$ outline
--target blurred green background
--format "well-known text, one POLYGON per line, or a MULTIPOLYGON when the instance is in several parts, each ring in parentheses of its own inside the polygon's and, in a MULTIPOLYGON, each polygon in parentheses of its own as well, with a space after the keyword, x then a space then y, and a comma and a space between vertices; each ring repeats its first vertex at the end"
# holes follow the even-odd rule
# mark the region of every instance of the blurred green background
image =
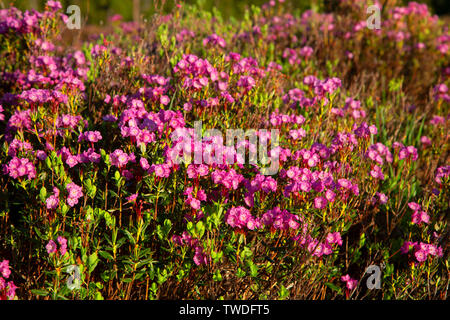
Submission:
MULTIPOLYGON (((109 16, 120 13, 125 21, 130 21, 137 16, 148 16, 155 13, 155 8, 163 8, 163 12, 168 13, 176 3, 181 3, 198 4, 202 9, 209 10, 215 7, 221 12, 224 17, 239 17, 243 12, 246 6, 251 4, 260 5, 269 1, 267 0, 59 0, 65 9, 70 5, 74 4, 79 5, 88 24, 101 24, 105 22, 109 16)), ((5 8, 12 4, 22 10, 33 8, 42 10, 47 0, 0 0, 1 7, 5 8)), ((416 2, 427 3, 434 13, 441 15, 446 15, 450 14, 450 0, 420 0, 416 2)), ((310 8, 312 4, 320 2, 327 3, 333 2, 335 0, 286 0, 286 2, 290 2, 295 8, 304 9, 310 8)))

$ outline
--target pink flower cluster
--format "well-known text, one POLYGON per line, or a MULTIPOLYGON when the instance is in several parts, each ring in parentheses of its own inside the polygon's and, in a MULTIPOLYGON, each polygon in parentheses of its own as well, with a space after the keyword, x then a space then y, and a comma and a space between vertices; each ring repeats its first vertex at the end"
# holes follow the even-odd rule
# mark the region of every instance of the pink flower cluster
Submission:
POLYGON ((227 224, 234 228, 238 228, 240 229, 247 228, 250 230, 254 230, 261 227, 261 223, 260 219, 253 217, 248 209, 244 207, 240 206, 238 207, 233 207, 226 213, 225 220, 227 224))
POLYGON ((236 85, 238 86, 236 87, 244 88, 245 91, 248 91, 252 89, 256 84, 255 80, 253 77, 245 75, 244 75, 240 77, 236 85))
POLYGON ((48 210, 56 209, 59 205, 59 194, 60 192, 58 188, 54 187, 53 188, 53 195, 52 195, 46 199, 46 206, 48 210))
MULTIPOLYGON (((33 104, 37 103, 41 104, 50 102, 59 103, 67 103, 68 97, 64 94, 57 90, 35 89, 33 88, 29 90, 24 90, 18 97, 18 98, 33 104)), ((46 57, 48 59, 52 58, 46 57)), ((56 69, 56 64, 55 67, 56 69)))
POLYGON ((244 199, 246 203, 249 207, 254 207, 254 194, 260 190, 264 192, 264 193, 275 192, 277 191, 277 181, 271 177, 258 174, 251 180, 244 179, 243 181, 245 186, 247 190, 244 199))
POLYGON ((123 150, 119 149, 116 149, 115 151, 110 154, 110 160, 112 165, 118 167, 118 168, 122 168, 126 166, 128 162, 135 162, 135 157, 134 153, 126 154, 123 150))
POLYGON ((80 198, 83 196, 82 187, 75 184, 75 183, 72 182, 67 184, 66 188, 68 192, 68 196, 67 201, 68 205, 72 207, 76 205, 78 202, 79 198, 80 198))
POLYGON ((31 109, 27 109, 22 111, 16 110, 13 115, 12 115, 8 121, 8 128, 17 130, 24 129, 30 129, 31 127, 31 116, 30 118, 31 109))
MULTIPOLYGON (((361 105, 360 101, 352 99, 351 97, 347 97, 343 108, 337 108, 333 107, 330 111, 330 112, 338 117, 343 117, 347 114, 349 114, 355 119, 365 118, 366 114, 365 110, 361 107, 361 105)), ((373 130, 373 126, 371 126, 372 131, 373 130)))
POLYGON ((200 210, 201 206, 201 201, 206 201, 207 197, 205 191, 200 188, 196 191, 194 196, 194 188, 192 187, 187 187, 184 193, 187 197, 185 201, 186 203, 196 210, 200 210))
POLYGON ((15 158, 11 159, 9 163, 4 167, 7 174, 11 177, 15 179, 26 176, 30 180, 35 178, 36 176, 36 170, 34 165, 29 159, 25 158, 21 158, 13 157, 15 158))
POLYGON ((175 235, 172 237, 172 241, 176 244, 182 246, 182 245, 186 245, 192 248, 194 248, 194 255, 193 260, 196 265, 208 264, 207 263, 207 256, 204 252, 203 247, 199 244, 199 240, 191 237, 187 231, 183 232, 181 236, 175 235))
POLYGON ((370 146, 369 147, 366 153, 366 156, 373 161, 377 162, 378 164, 382 165, 384 164, 384 160, 388 162, 388 163, 392 163, 393 159, 392 153, 390 152, 388 146, 387 148, 384 144, 377 142, 379 143, 374 144, 370 146))
POLYGON ((444 117, 436 115, 433 115, 431 120, 429 122, 431 125, 436 126, 442 125, 444 124, 446 119, 444 117))
POLYGON ((450 102, 450 95, 446 92, 448 92, 448 88, 446 84, 442 83, 443 84, 439 84, 434 87, 434 95, 435 100, 439 100, 441 99, 447 102, 450 102))
POLYGON ((271 226, 276 229, 282 230, 286 230, 291 229, 295 230, 299 228, 301 219, 297 215, 293 214, 286 210, 282 210, 278 207, 275 207, 262 215, 261 220, 262 223, 267 226, 271 226))
POLYGON ((193 179, 194 179, 205 176, 209 174, 209 168, 207 165, 203 164, 196 165, 194 164, 190 164, 187 168, 187 172, 188 178, 193 179))
POLYGON ((371 170, 370 173, 371 176, 376 179, 384 180, 384 175, 381 169, 378 165, 374 165, 371 170))
POLYGON ((444 166, 437 168, 435 179, 435 180, 440 186, 443 182, 443 179, 449 177, 450 173, 450 165, 446 166, 444 166))
POLYGON ((357 287, 358 280, 354 279, 353 279, 347 274, 341 277, 341 281, 345 282, 346 283, 346 287, 348 290, 352 290, 357 287))
POLYGON ((289 64, 294 65, 301 63, 301 59, 299 56, 306 58, 308 58, 312 55, 314 50, 310 47, 308 46, 304 46, 298 50, 287 48, 283 51, 282 57, 285 59, 288 59, 289 64))
POLYGON ((205 46, 205 47, 209 45, 214 46, 219 46, 223 48, 227 47, 226 46, 226 44, 225 40, 216 34, 215 33, 203 39, 203 46, 205 46))
POLYGON ((94 143, 100 141, 102 138, 101 133, 98 131, 87 131, 85 132, 84 132, 79 135, 78 142, 85 141, 91 142, 94 143))
POLYGON ((432 244, 429 244, 421 242, 420 243, 416 242, 405 241, 403 245, 400 249, 401 253, 404 254, 408 254, 412 247, 414 250, 414 255, 415 259, 419 262, 424 262, 427 258, 429 256, 443 257, 443 248, 432 244))
POLYGON ((93 148, 90 148, 86 151, 84 151, 80 154, 76 155, 72 155, 69 149, 65 147, 62 147, 61 149, 57 151, 57 155, 61 155, 62 156, 62 160, 71 168, 72 168, 81 163, 88 163, 90 162, 97 163, 100 161, 101 155, 95 152, 93 148))
POLYGON ((412 223, 420 225, 423 222, 427 224, 430 222, 430 218, 428 214, 424 211, 423 211, 421 206, 418 204, 414 202, 409 202, 411 203, 408 203, 409 208, 411 208, 414 212, 412 215, 412 223))
POLYGON ((314 256, 320 257, 324 255, 329 255, 333 253, 332 245, 336 244, 341 247, 342 241, 341 236, 339 232, 329 233, 326 238, 324 242, 320 242, 316 239, 311 237, 307 232, 307 224, 304 224, 302 228, 302 233, 295 236, 293 239, 295 241, 302 247, 306 247, 306 250, 314 256))
MULTIPOLYGON (((138 146, 142 144, 146 145, 156 140, 157 136, 156 135, 159 131, 160 137, 163 133, 168 134, 173 129, 183 127, 185 124, 183 116, 180 111, 175 112, 170 110, 166 111, 162 109, 157 113, 147 112, 142 101, 137 99, 133 99, 128 103, 128 107, 121 115, 119 121, 119 128, 123 137, 129 137, 134 144, 135 142, 138 146)), ((148 98, 151 100, 155 93, 149 93, 144 91, 144 95, 149 94, 148 98)))
POLYGON ((155 176, 159 177, 160 178, 168 178, 170 175, 171 170, 169 165, 165 163, 163 164, 152 164, 149 172, 154 172, 155 176))
MULTIPOLYGON (((324 80, 322 80, 318 79, 313 76, 308 76, 304 78, 304 84, 308 85, 314 89, 314 93, 321 99, 325 98, 326 94, 332 95, 339 88, 342 86, 341 80, 340 79, 336 77, 328 78, 324 80), (309 77, 308 79, 306 78, 309 77)), ((328 100, 323 100, 326 101, 328 100)))
POLYGON ((283 191, 284 196, 288 197, 292 194, 298 194, 302 192, 308 193, 313 190, 317 195, 314 200, 314 207, 317 209, 324 209, 328 203, 333 203, 336 197, 336 192, 340 191, 342 199, 345 200, 351 190, 356 196, 359 192, 357 184, 352 184, 348 179, 341 179, 335 180, 330 172, 322 171, 312 171, 307 168, 300 168, 293 166, 286 171, 282 171, 281 175, 290 179, 288 184, 283 191))
POLYGON ((64 114, 60 116, 59 115, 56 121, 56 125, 58 128, 62 128, 75 129, 78 124, 83 120, 81 116, 76 116, 68 114, 64 114))
POLYGON ((217 70, 205 59, 198 58, 197 56, 190 54, 189 55, 183 54, 182 58, 177 64, 174 68, 174 72, 180 74, 183 80, 183 86, 187 88, 200 89, 207 86, 210 80, 214 82, 218 80, 219 76, 217 70))
POLYGON ((240 184, 244 179, 243 175, 238 174, 235 169, 225 170, 216 169, 216 170, 211 173, 211 177, 214 183, 215 184, 219 184, 223 185, 226 189, 231 190, 231 189, 236 190, 237 190, 240 184))
POLYGON ((283 114, 279 114, 277 109, 275 112, 271 113, 269 121, 272 126, 277 127, 281 126, 283 124, 294 124, 301 125, 305 122, 305 118, 301 115, 297 115, 293 114, 291 115, 283 114))
POLYGON ((0 264, 0 300, 13 300, 15 297, 15 292, 17 288, 13 282, 13 281, 6 282, 5 278, 6 279, 8 279, 11 273, 10 267, 9 264, 9 260, 3 260, 0 264))
POLYGON ((19 150, 25 153, 26 155, 27 151, 29 151, 33 150, 33 149, 32 145, 28 142, 23 142, 17 139, 14 139, 10 144, 9 146, 8 155, 15 158, 19 150))
POLYGON ((362 122, 359 126, 355 123, 354 122, 353 129, 353 130, 356 136, 360 138, 370 138, 371 135, 376 135, 378 132, 378 130, 376 126, 375 125, 371 125, 369 126, 366 122, 362 122))
POLYGON ((376 204, 378 200, 380 204, 386 204, 388 200, 388 198, 384 193, 376 192, 375 196, 372 199, 372 203, 375 204, 376 204))
POLYGON ((418 158, 418 154, 417 149, 413 146, 409 146, 405 147, 402 143, 398 142, 394 142, 393 145, 394 149, 399 149, 399 155, 398 153, 399 159, 399 160, 406 159, 411 159, 412 161, 416 161, 418 158))
MULTIPOLYGON (((67 239, 63 237, 59 236, 58 235, 57 242, 59 243, 60 247, 59 251, 60 251, 61 256, 63 256, 66 254, 67 250, 67 239)), ((46 248, 48 254, 52 254, 57 252, 57 244, 52 240, 51 240, 47 243, 46 248)))
POLYGON ((189 38, 193 38, 195 37, 195 33, 192 31, 187 29, 183 29, 178 33, 177 33, 175 37, 177 41, 178 42, 182 42, 188 40, 189 38))

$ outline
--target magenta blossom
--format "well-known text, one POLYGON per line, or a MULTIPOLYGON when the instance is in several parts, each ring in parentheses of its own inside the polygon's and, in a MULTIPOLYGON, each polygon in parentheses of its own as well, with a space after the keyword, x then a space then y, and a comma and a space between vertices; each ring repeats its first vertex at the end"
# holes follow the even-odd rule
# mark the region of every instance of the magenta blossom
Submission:
POLYGON ((353 279, 347 274, 343 276, 342 275, 341 280, 344 282, 346 282, 346 286, 348 290, 354 290, 352 289, 356 288, 358 281, 355 279, 353 279))
POLYGON ((50 254, 55 253, 57 251, 57 247, 56 243, 52 240, 50 240, 46 246, 46 249, 49 255, 50 254))

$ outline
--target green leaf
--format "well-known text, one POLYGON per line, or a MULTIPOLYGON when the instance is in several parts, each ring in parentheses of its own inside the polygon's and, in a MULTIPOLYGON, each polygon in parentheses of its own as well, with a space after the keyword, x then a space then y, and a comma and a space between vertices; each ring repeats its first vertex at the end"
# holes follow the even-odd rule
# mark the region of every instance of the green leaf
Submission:
POLYGON ((109 253, 105 251, 99 251, 99 255, 107 260, 114 260, 113 256, 109 253))
POLYGON ((32 289, 31 291, 34 295, 41 296, 47 296, 49 293, 47 291, 39 289, 32 289))
POLYGON ((93 272, 98 263, 98 257, 97 253, 94 253, 90 255, 88 259, 88 272, 91 273, 93 272))
POLYGON ((258 273, 258 268, 253 262, 249 262, 250 275, 253 277, 257 277, 258 273))
POLYGON ((279 294, 279 298, 283 300, 289 297, 290 294, 288 290, 282 285, 281 286, 281 287, 278 294, 279 294))
POLYGON ((69 210, 70 209, 64 202, 61 208, 61 212, 63 216, 65 216, 69 210))
POLYGON ((40 189, 40 193, 39 196, 41 200, 41 201, 45 203, 47 194, 47 191, 45 187, 44 186, 40 189))
POLYGON ((131 233, 127 230, 123 230, 130 241, 134 246, 136 243, 136 241, 131 233))
POLYGON ((241 258, 244 260, 251 257, 253 254, 253 253, 248 247, 244 247, 240 254, 241 258))
POLYGON ((222 281, 223 279, 219 269, 217 269, 213 276, 213 280, 216 281, 222 281))
POLYGON ((237 277, 240 278, 244 277, 246 274, 246 272, 239 267, 236 274, 237 277))
POLYGON ((332 290, 337 292, 339 293, 341 292, 341 288, 332 283, 327 282, 326 285, 328 287, 332 290))
POLYGON ((195 228, 199 238, 202 238, 203 234, 204 236, 205 231, 205 227, 203 222, 202 221, 198 221, 195 228))
POLYGON ((98 290, 96 293, 95 291, 94 299, 97 300, 104 300, 104 298, 98 290))

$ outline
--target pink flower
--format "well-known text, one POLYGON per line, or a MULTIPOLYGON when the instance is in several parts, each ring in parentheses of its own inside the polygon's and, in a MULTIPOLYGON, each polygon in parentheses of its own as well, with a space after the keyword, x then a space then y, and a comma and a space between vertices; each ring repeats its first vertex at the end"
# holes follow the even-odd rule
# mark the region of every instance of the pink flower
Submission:
POLYGON ((160 165, 156 165, 155 168, 155 175, 158 177, 163 177, 164 175, 164 170, 162 166, 160 165))
POLYGON ((422 136, 420 139, 421 142, 424 147, 431 145, 431 140, 426 136, 422 136))
POLYGON ((418 262, 422 262, 426 260, 427 258, 427 254, 426 252, 422 250, 419 250, 414 253, 415 257, 418 262))
POLYGON ((357 285, 358 281, 354 279, 353 279, 347 274, 343 276, 342 275, 341 280, 344 282, 346 282, 346 286, 348 290, 350 290, 354 289, 357 285))
POLYGON ((328 189, 325 193, 325 195, 326 199, 330 202, 334 202, 336 195, 332 190, 328 189))
POLYGON ((170 102, 170 98, 168 96, 164 95, 160 97, 160 103, 164 105, 168 105, 170 102))
POLYGON ((380 167, 376 165, 375 165, 371 171, 370 170, 370 174, 373 178, 377 179, 384 180, 384 174, 382 172, 380 167))
POLYGON ((203 251, 202 247, 198 246, 195 247, 195 252, 193 260, 196 265, 207 264, 207 257, 203 252, 203 251))
POLYGON ((421 206, 418 204, 414 202, 409 202, 411 203, 408 203, 409 208, 410 208, 415 211, 417 211, 421 209, 421 206))
POLYGON ((248 220, 247 224, 247 228, 250 230, 254 230, 256 226, 255 220, 254 222, 253 219, 249 219, 251 220, 248 220))
POLYGON ((323 197, 319 196, 314 199, 314 207, 317 209, 321 209, 325 208, 327 204, 327 200, 323 197))
POLYGON ((350 181, 346 179, 338 179, 338 185, 343 188, 346 189, 350 189, 352 185, 350 181))
POLYGON ((201 202, 198 200, 194 198, 193 197, 190 201, 190 205, 193 209, 198 210, 201 208, 201 202))
POLYGON ((82 187, 79 186, 72 182, 67 184, 66 188, 69 194, 67 199, 67 203, 72 207, 78 203, 78 199, 82 197, 83 196, 82 187))
POLYGON ((46 205, 47 209, 52 210, 57 208, 59 204, 59 198, 57 196, 53 195, 50 196, 50 197, 46 199, 46 205))
POLYGON ((381 193, 377 192, 376 194, 378 197, 381 204, 386 204, 388 200, 388 197, 383 193, 381 193))
POLYGON ((184 111, 188 112, 192 110, 192 104, 188 102, 186 102, 185 104, 184 102, 183 109, 184 111))
POLYGON ((147 159, 145 158, 141 158, 140 160, 140 164, 143 170, 147 170, 151 167, 150 166, 147 159))
POLYGON ((66 160, 66 164, 71 168, 78 164, 78 160, 76 156, 70 155, 66 160))
POLYGON ((15 296, 15 292, 17 288, 13 282, 14 281, 9 281, 6 286, 8 287, 7 296, 9 300, 13 300, 15 296))
POLYGON ((130 156, 121 150, 120 149, 116 149, 113 153, 110 154, 110 158, 111 164, 115 166, 120 168, 126 166, 126 164, 130 161, 132 161, 134 154, 130 155, 130 156))
POLYGON ((136 199, 138 195, 136 192, 135 194, 133 194, 126 198, 127 202, 134 202, 136 199))
POLYGON ((423 222, 427 224, 429 223, 430 219, 429 215, 424 211, 415 211, 412 215, 412 223, 415 224, 419 224, 419 225, 423 222))
POLYGON ((57 239, 57 240, 60 245, 60 252, 63 257, 66 254, 67 250, 67 239, 63 237, 59 236, 57 239))
MULTIPOLYGON (((0 264, 0 273, 6 280, 10 275, 11 273, 9 265, 9 260, 3 260, 0 264)), ((0 289, 1 291, 1 287, 0 289)))
POLYGON ((417 243, 415 242, 405 241, 401 248, 400 247, 400 252, 403 254, 407 254, 411 248, 412 247, 416 245, 417 243))
POLYGON ((94 143, 97 142, 102 139, 101 133, 98 131, 86 131, 88 132, 81 133, 78 139, 79 142, 83 141, 83 140, 94 143))
POLYGON ((57 247, 56 243, 52 240, 50 240, 46 246, 46 249, 49 255, 50 254, 55 253, 57 251, 57 247))
POLYGON ((341 246, 343 242, 341 236, 339 232, 335 232, 333 233, 329 233, 327 236, 326 240, 329 244, 333 244, 335 243, 341 246))

